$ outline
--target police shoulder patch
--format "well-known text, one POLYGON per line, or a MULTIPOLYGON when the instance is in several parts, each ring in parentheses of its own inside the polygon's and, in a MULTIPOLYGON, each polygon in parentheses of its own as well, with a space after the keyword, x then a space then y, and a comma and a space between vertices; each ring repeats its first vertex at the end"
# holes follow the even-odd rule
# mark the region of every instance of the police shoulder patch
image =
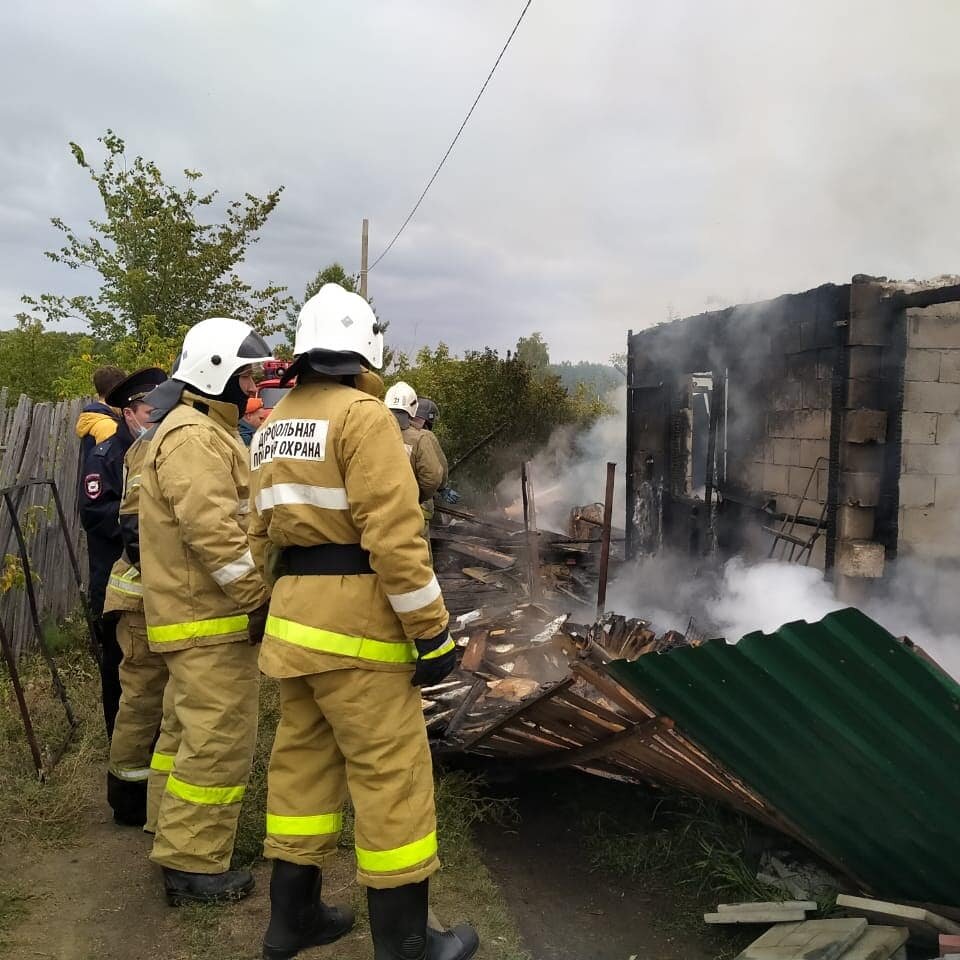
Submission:
POLYGON ((97 499, 100 495, 102 491, 102 479, 100 474, 87 474, 84 479, 84 487, 86 494, 89 499, 97 499))

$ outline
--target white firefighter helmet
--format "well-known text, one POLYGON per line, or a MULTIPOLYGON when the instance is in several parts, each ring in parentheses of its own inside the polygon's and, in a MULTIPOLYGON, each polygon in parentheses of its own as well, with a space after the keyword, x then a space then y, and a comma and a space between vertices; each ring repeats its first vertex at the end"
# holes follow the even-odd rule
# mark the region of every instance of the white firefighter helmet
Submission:
POLYGON ((415 416, 418 404, 418 398, 415 390, 407 382, 399 381, 386 392, 385 403, 389 409, 406 412, 411 417, 415 416))
POLYGON ((185 383, 208 395, 217 396, 223 392, 230 378, 245 368, 272 358, 271 350, 263 338, 247 324, 234 318, 208 318, 194 325, 185 336, 181 352, 175 363, 172 378, 185 383))
POLYGON ((298 357, 309 354, 310 365, 319 372, 342 373, 358 373, 363 366, 379 370, 383 362, 383 338, 382 327, 368 302, 358 294, 350 292, 335 283, 327 283, 302 306, 298 319, 293 353, 298 357))

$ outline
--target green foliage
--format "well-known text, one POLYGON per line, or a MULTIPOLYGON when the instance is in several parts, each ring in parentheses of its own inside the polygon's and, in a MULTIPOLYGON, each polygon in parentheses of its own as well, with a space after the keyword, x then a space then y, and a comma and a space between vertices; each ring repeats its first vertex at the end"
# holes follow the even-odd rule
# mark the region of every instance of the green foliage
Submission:
MULTIPOLYGON (((22 317, 14 329, 0 332, 0 386, 8 387, 10 403, 14 403, 22 393, 37 401, 54 401, 60 397, 57 382, 80 350, 84 337, 80 334, 46 331, 40 321, 22 317)), ((92 388, 88 381, 85 392, 89 394, 92 388)))
POLYGON ((602 398, 625 383, 624 377, 615 367, 604 364, 581 361, 574 363, 564 361, 558 364, 550 364, 550 372, 558 377, 568 391, 576 391, 581 384, 588 393, 602 398))
POLYGON ((557 378, 549 374, 539 378, 528 364, 516 357, 504 360, 493 350, 467 351, 462 358, 451 354, 448 347, 442 343, 434 349, 423 348, 412 363, 404 354, 397 357, 394 381, 401 379, 409 382, 420 395, 429 397, 437 403, 440 411, 435 431, 451 465, 477 442, 503 424, 508 424, 495 439, 474 455, 456 476, 458 484, 466 478, 477 488, 492 489, 500 479, 522 459, 528 459, 546 442, 557 427, 569 423, 587 424, 604 411, 603 405, 580 390, 571 396, 557 378))
POLYGON ((280 199, 281 186, 261 199, 247 192, 243 199, 227 202, 218 222, 201 222, 200 217, 213 213, 218 191, 201 192, 196 188, 203 175, 195 170, 183 170, 187 185, 183 189, 166 182, 157 165, 139 156, 128 162, 124 140, 109 130, 100 140, 107 152, 101 169, 91 166, 79 145, 70 143, 71 152, 99 192, 104 208, 103 219, 89 221, 90 236, 83 236, 57 217, 51 221, 64 236, 64 246, 45 255, 72 270, 93 269, 102 279, 97 294, 68 296, 49 294, 22 297, 31 312, 18 317, 23 323, 40 318, 48 322, 80 317, 86 321, 93 337, 140 357, 154 339, 177 340, 182 330, 209 316, 232 316, 250 323, 264 334, 278 330, 277 318, 290 302, 282 287, 272 284, 256 290, 235 272, 280 199))
POLYGON ((537 378, 546 377, 550 372, 549 349, 540 332, 535 332, 528 337, 521 337, 518 341, 516 347, 516 358, 526 364, 537 378))

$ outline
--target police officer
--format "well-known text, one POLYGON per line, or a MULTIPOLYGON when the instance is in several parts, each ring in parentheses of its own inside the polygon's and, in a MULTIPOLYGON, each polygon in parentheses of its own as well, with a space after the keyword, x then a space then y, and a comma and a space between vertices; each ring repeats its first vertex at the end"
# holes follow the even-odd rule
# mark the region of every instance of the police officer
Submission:
POLYGON ((441 681, 456 665, 455 645, 446 631, 449 617, 423 541, 418 491, 395 418, 375 397, 383 383, 371 370, 382 367, 383 336, 369 303, 335 284, 327 284, 301 308, 294 349, 297 359, 286 375, 299 377, 297 384, 279 403, 251 445, 251 496, 254 505, 249 534, 254 559, 264 576, 275 579, 260 657, 260 670, 279 681, 281 716, 268 774, 266 857, 274 861, 271 883, 271 916, 262 951, 267 960, 286 960, 305 948, 339 939, 353 926, 352 912, 321 902, 322 865, 336 850, 347 792, 354 805, 358 881, 366 887, 375 960, 467 960, 480 943, 474 930, 465 924, 443 933, 428 930, 428 878, 439 868, 432 767, 418 686, 441 681))
POLYGON ((159 747, 170 759, 159 809, 151 860, 162 867, 168 903, 219 902, 242 898, 253 888, 253 877, 248 870, 229 870, 240 810, 256 741, 259 679, 256 645, 262 637, 268 593, 254 566, 246 536, 249 508, 247 452, 237 433, 238 420, 255 388, 251 367, 271 357, 268 345, 246 323, 230 318, 210 318, 189 329, 171 379, 157 393, 174 391, 174 402, 147 442, 140 473, 139 512, 141 574, 149 648, 163 656, 169 673, 159 747))
POLYGON ((166 378, 163 370, 147 368, 132 374, 115 386, 105 398, 109 406, 122 410, 122 419, 113 435, 93 448, 87 457, 83 467, 80 500, 80 518, 87 537, 89 564, 88 597, 101 656, 100 668, 103 710, 108 738, 112 738, 121 692, 119 670, 122 654, 116 635, 117 616, 115 612, 104 614, 105 593, 111 569, 121 554, 123 547, 118 516, 123 492, 123 462, 128 449, 145 428, 151 409, 144 401, 145 395, 166 378))
POLYGON ((433 499, 439 490, 446 485, 448 477, 448 467, 446 458, 440 445, 433 432, 415 426, 413 420, 418 408, 418 397, 412 386, 401 380, 386 392, 385 403, 397 420, 418 486, 421 508, 424 515, 424 537, 429 545, 429 521, 433 514, 433 499))

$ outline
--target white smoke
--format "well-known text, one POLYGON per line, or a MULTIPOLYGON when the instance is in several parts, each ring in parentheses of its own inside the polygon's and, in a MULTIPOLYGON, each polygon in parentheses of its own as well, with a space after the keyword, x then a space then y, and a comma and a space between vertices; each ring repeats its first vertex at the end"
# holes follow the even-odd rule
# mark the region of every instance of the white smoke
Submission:
MULTIPOLYGON (((566 532, 572 507, 604 501, 607 462, 615 462, 617 466, 613 519, 614 527, 623 527, 625 514, 626 387, 622 386, 605 399, 615 412, 599 418, 587 429, 569 425, 556 429, 546 446, 532 461, 530 475, 533 486, 538 528, 566 532)), ((522 519, 519 474, 515 472, 502 481, 497 490, 498 501, 510 504, 506 511, 514 518, 522 519)))

